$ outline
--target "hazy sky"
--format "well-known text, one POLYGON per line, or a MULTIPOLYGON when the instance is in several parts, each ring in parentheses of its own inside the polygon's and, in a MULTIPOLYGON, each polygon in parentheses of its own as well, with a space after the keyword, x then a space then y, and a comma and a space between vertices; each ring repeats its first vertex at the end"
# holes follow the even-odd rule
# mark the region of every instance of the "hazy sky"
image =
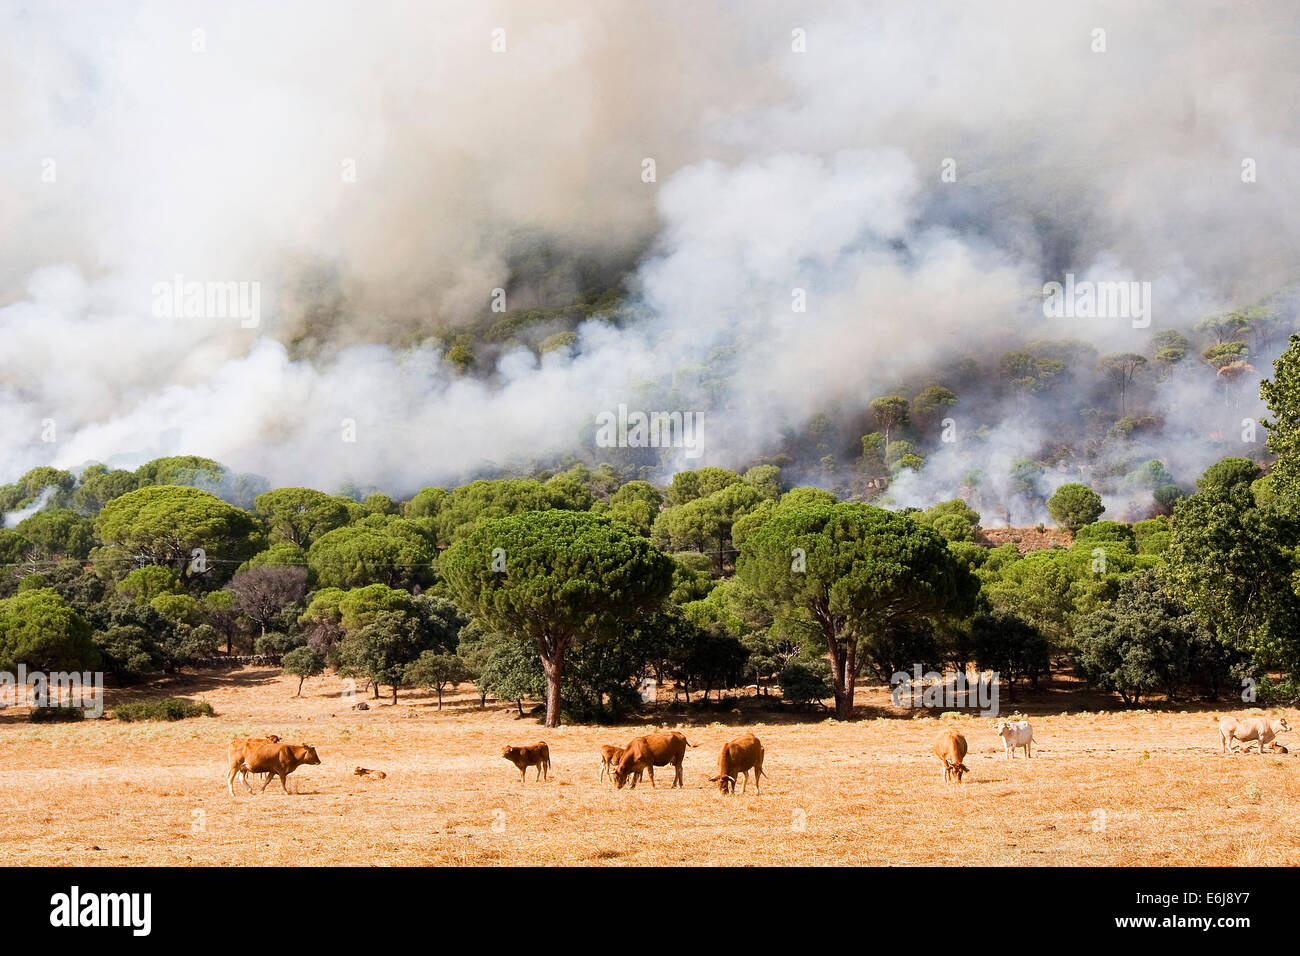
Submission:
MULTIPOLYGON (((0 1, 0 482, 40 463, 74 468, 92 459, 130 466, 161 454, 201 454, 282 484, 377 485, 397 494, 577 446, 598 412, 672 389, 725 346, 725 381, 689 398, 710 423, 703 463, 740 465, 816 411, 864 401, 907 373, 1021 334, 1088 339, 1100 349, 1148 350, 1150 332, 1254 301, 1295 280, 1300 172, 1300 28, 1293 3, 948 3, 912 4, 762 3, 25 3, 0 1), (577 282, 577 266, 633 270, 627 285, 638 314, 622 330, 591 324, 571 351, 505 354, 490 381, 454 376, 430 336, 437 328, 483 318, 498 287, 560 302, 577 282), (1034 297, 1066 271, 1104 281, 1150 281, 1154 322, 1145 330, 1115 319, 1045 321, 1034 297), (185 281, 258 283, 260 322, 155 315, 156 284, 185 281), (531 242, 561 256, 540 290, 521 283, 510 265, 531 242), (808 312, 791 313, 791 289, 806 290, 808 312), (342 420, 356 421, 356 443, 340 440, 342 420), (656 181, 643 182, 644 160, 655 160, 656 181)), ((1206 399, 1191 382, 1156 396, 1165 420, 1195 428, 1206 399)), ((994 423, 999 456, 1034 452, 1037 425, 994 423)), ((1198 454, 1181 440, 1166 453, 1195 466, 1198 454)))

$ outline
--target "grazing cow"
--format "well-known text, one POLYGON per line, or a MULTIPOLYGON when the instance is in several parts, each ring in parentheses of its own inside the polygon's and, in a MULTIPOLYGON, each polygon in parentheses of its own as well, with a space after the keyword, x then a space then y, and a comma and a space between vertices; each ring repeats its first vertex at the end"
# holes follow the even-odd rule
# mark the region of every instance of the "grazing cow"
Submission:
POLYGON ((627 747, 618 747, 610 745, 605 745, 600 748, 601 754, 601 772, 600 779, 603 780, 607 775, 612 776, 613 770, 621 759, 627 747))
POLYGON ((1275 720, 1264 716, 1237 718, 1226 716, 1220 719, 1219 728, 1221 738, 1222 752, 1226 753, 1233 742, 1238 741, 1245 745, 1242 749, 1249 753, 1249 743, 1256 740, 1261 754, 1280 732, 1290 731, 1290 727, 1285 716, 1275 720))
POLYGON ((270 780, 276 776, 280 778, 284 792, 288 794, 286 777, 301 765, 319 765, 321 761, 314 747, 310 745, 252 740, 232 741, 228 748, 229 771, 228 776, 228 790, 233 797, 233 778, 243 770, 267 774, 259 793, 264 791, 270 780))
POLYGON ((963 761, 967 751, 967 743, 963 735, 954 730, 949 729, 941 732, 935 740, 933 748, 934 754, 940 758, 943 764, 944 779, 947 783, 955 774, 956 780, 959 784, 963 774, 969 772, 963 761))
POLYGON ((765 752, 758 738, 751 733, 746 733, 724 745, 718 758, 718 775, 708 778, 712 782, 716 782, 722 794, 733 793, 738 776, 744 775, 741 794, 745 792, 751 769, 755 780, 756 792, 761 792, 759 788, 760 778, 764 773, 762 766, 765 752))
POLYGON ((1031 746, 1033 739, 1033 728, 1028 721, 1009 722, 1004 720, 998 720, 995 726, 995 731, 1004 741, 1005 753, 1008 758, 1014 758, 1016 749, 1023 747, 1026 759, 1032 757, 1031 746))
POLYGON ((538 769, 536 779, 542 780, 544 773, 549 780, 550 759, 548 746, 544 741, 533 745, 525 746, 508 746, 503 749, 503 757, 515 764, 521 774, 521 783, 526 779, 526 771, 528 767, 534 766, 538 769))
POLYGON ((370 769, 358 766, 354 770, 354 774, 369 779, 385 779, 387 775, 384 771, 370 769))
POLYGON ((656 733, 639 737, 630 742, 614 771, 614 778, 618 789, 622 789, 630 777, 634 789, 643 771, 648 773, 654 788, 654 767, 672 764, 676 770, 672 787, 683 787, 682 761, 687 747, 693 748, 699 745, 689 743, 685 735, 677 731, 656 733))

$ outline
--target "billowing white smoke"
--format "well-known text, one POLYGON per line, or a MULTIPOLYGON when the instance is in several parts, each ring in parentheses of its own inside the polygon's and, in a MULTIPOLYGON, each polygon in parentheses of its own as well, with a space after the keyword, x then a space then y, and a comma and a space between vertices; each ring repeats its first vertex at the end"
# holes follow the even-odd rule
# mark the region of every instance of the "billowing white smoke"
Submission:
MULTIPOLYGON (((1299 184, 1295 21, 1285 4, 1191 5, 1179 16, 1118 2, 1065 11, 1018 3, 868 9, 846 4, 644 5, 618 4, 261 5, 107 4, 76 11, 11 10, 0 15, 0 119, 7 130, 0 171, 13 186, 0 199, 0 481, 41 463, 73 468, 91 459, 126 466, 163 454, 201 454, 281 484, 375 485, 399 495, 583 446, 599 411, 662 400, 706 414, 705 456, 675 465, 743 464, 814 413, 860 404, 950 357, 1014 347, 1024 336, 1085 338, 1100 350, 1148 351, 1151 331, 1256 300, 1292 278, 1298 236, 1289 201, 1299 184), (490 380, 455 376, 429 338, 436 329, 484 316, 523 233, 594 258, 650 246, 631 285, 636 319, 585 324, 572 351, 505 354, 490 380), (1036 296, 1063 273, 1153 283, 1152 328, 1107 319, 1046 326, 1036 296), (154 286, 180 273, 188 280, 261 282, 260 323, 154 316, 154 286), (657 159, 657 183, 640 179, 645 157, 657 159), (1253 159, 1258 181, 1242 183, 1242 159, 1253 159), (807 54, 791 50, 793 30, 806 35, 807 54), (505 29, 505 53, 490 48, 496 27, 505 29), (698 386, 700 365, 716 368, 716 380, 698 386), (940 179, 949 158, 957 181, 940 179)), ((951 495, 970 469, 1034 454, 1050 431, 1050 399, 1033 420, 990 421, 980 445, 959 443, 895 490, 900 505, 951 495)), ((1185 480, 1224 450, 1200 438, 1227 427, 1205 422, 1210 390, 1182 381, 1156 394, 1172 440, 1148 450, 1185 480)))
POLYGON ((51 486, 42 490, 31 504, 26 507, 3 513, 0 517, 0 527, 11 528, 40 511, 46 506, 58 491, 56 487, 51 486))

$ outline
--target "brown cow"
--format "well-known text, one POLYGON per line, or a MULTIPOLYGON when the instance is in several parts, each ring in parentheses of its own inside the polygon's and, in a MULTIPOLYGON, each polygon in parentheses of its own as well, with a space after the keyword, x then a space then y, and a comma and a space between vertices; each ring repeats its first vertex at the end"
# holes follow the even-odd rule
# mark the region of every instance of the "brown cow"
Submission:
MULTIPOLYGON (((246 745, 253 743, 278 743, 282 739, 277 735, 271 734, 264 737, 254 737, 238 738, 232 742, 231 746, 237 743, 246 745)), ((252 789, 248 782, 248 776, 249 770, 246 764, 240 768, 240 774, 241 780, 251 794, 252 789)), ((259 776, 264 782, 269 781, 269 775, 265 774, 259 774, 259 776)))
POLYGON ((526 771, 529 766, 537 766, 537 780, 543 779, 544 772, 549 780, 550 759, 548 746, 544 741, 530 746, 508 746, 503 749, 503 757, 515 764, 521 774, 521 783, 526 777, 526 771))
POLYGON ((640 736, 629 743, 614 772, 614 778, 618 788, 622 789, 630 777, 634 790, 642 772, 648 772, 653 787, 655 787, 654 767, 672 764, 676 770, 672 787, 683 787, 682 761, 687 747, 693 748, 699 745, 689 743, 685 735, 676 731, 640 736))
POLYGON ((601 772, 600 779, 603 780, 608 775, 612 776, 613 769, 621 759, 626 749, 625 747, 618 747, 610 745, 605 745, 600 748, 601 756, 601 772))
POLYGON ((753 773, 757 792, 761 792, 759 785, 760 778, 764 773, 762 766, 765 752, 758 738, 751 733, 746 733, 724 745, 718 758, 718 775, 708 778, 712 782, 716 782, 722 794, 733 793, 737 777, 743 774, 742 795, 745 791, 751 769, 753 773))
POLYGON ((286 777, 301 765, 319 765, 321 761, 314 747, 307 744, 246 740, 231 742, 228 748, 229 769, 228 788, 230 795, 234 797, 233 784, 234 777, 243 770, 268 774, 259 793, 264 791, 272 778, 276 776, 280 778, 284 792, 288 794, 286 777))
POLYGON ((941 732, 935 740, 933 748, 934 754, 940 758, 943 764, 945 783, 955 775, 956 781, 960 783, 963 774, 970 771, 962 762, 967 752, 967 743, 963 735, 952 729, 948 729, 941 732))

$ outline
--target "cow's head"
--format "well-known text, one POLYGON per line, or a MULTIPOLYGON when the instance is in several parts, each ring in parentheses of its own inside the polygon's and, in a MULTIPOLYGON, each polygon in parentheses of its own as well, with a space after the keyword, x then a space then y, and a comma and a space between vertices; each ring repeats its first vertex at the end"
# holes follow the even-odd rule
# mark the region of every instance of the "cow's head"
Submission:
POLYGON ((733 793, 735 789, 735 778, 729 775, 720 775, 709 777, 710 782, 716 782, 721 793, 726 794, 733 793))
POLYGON ((1283 731, 1290 731, 1291 729, 1287 720, 1285 716, 1283 716, 1279 719, 1278 724, 1279 728, 1283 731))
POLYGON ((964 763, 959 762, 959 763, 950 766, 956 775, 957 780, 960 784, 963 774, 970 772, 964 763))
POLYGON ((1011 725, 1005 720, 998 720, 995 725, 995 733, 999 736, 1004 736, 1011 729, 1011 725))
POLYGON ((507 746, 503 748, 502 756, 506 759, 513 761, 522 756, 521 749, 516 746, 507 746))
POLYGON ((612 772, 615 781, 618 789, 622 789, 626 783, 632 776, 634 772, 634 761, 630 753, 625 752, 623 756, 619 759, 612 772))
POLYGON ((304 745, 305 755, 302 762, 309 765, 319 765, 321 762, 316 749, 313 745, 304 745))

